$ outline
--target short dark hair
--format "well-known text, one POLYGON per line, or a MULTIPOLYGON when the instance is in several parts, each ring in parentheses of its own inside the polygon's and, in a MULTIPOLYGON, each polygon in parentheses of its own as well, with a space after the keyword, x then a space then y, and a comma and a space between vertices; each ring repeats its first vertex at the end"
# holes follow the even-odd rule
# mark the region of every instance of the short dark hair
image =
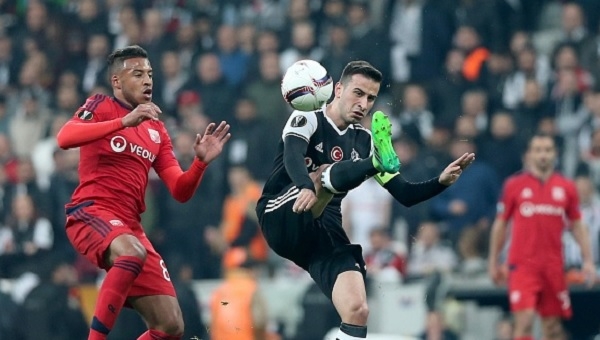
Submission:
POLYGON ((115 72, 117 66, 121 66, 124 61, 128 59, 135 58, 148 58, 147 51, 141 47, 137 45, 131 45, 114 51, 108 56, 107 61, 108 67, 111 74, 115 72))
POLYGON ((356 74, 360 74, 377 82, 381 83, 383 76, 381 72, 369 63, 365 61, 350 61, 345 67, 340 78, 340 83, 346 83, 352 76, 356 74))
POLYGON ((556 141, 555 136, 545 132, 537 131, 539 132, 536 132, 530 137, 528 142, 527 145, 527 149, 531 149, 530 148, 534 139, 541 138, 546 138, 551 139, 553 143, 555 148, 556 148, 556 141))

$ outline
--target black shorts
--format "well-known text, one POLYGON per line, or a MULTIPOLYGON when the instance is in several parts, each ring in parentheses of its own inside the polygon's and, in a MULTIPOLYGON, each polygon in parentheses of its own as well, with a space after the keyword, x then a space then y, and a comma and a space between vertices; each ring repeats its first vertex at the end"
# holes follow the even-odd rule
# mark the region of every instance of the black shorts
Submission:
POLYGON ((362 249, 360 245, 351 244, 343 228, 339 207, 328 206, 318 219, 313 219, 311 212, 294 213, 292 208, 299 191, 294 185, 288 185, 280 194, 268 197, 264 196, 259 200, 256 210, 262 232, 269 246, 280 256, 292 261, 308 272, 326 296, 331 299, 333 287, 338 274, 348 271, 360 271, 365 277, 366 273, 364 260, 362 256, 362 249))

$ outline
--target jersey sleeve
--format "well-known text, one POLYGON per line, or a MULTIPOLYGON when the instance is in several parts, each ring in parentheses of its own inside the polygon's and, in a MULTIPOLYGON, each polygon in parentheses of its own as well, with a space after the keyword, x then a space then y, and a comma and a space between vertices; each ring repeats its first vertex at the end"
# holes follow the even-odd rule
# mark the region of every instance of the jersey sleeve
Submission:
POLYGON ((112 113, 112 104, 107 96, 101 94, 97 94, 88 98, 84 104, 76 111, 74 115, 61 129, 57 135, 57 142, 60 148, 67 149, 82 146, 104 137, 123 128, 123 124, 121 118, 113 118, 112 113))
POLYGON ((109 97, 103 94, 96 94, 89 97, 83 105, 77 110, 72 118, 73 121, 80 122, 100 122, 109 119, 108 113, 110 109, 109 97))
POLYGON ((514 197, 514 180, 508 179, 510 180, 506 181, 503 187, 499 202, 497 204, 497 218, 502 219, 500 220, 508 221, 511 217, 514 211, 516 205, 514 197))
POLYGON ((283 130, 282 137, 283 141, 288 136, 295 136, 304 140, 308 143, 313 133, 316 131, 318 123, 317 118, 315 112, 310 112, 294 111, 290 116, 283 130))
POLYGON ((164 126, 161 130, 161 148, 152 166, 165 184, 174 198, 180 202, 186 202, 192 197, 200 183, 207 165, 196 157, 188 170, 184 172, 181 167, 174 153, 171 140, 164 126))

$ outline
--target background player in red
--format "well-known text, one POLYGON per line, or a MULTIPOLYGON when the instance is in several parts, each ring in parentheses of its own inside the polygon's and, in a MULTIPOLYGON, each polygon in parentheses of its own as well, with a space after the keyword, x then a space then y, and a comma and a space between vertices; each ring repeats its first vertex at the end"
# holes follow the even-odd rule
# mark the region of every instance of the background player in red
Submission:
POLYGON ((583 270, 591 282, 596 275, 585 227, 581 221, 578 196, 573 182, 554 171, 557 152, 553 138, 548 135, 539 134, 532 137, 529 143, 526 156, 526 171, 515 175, 506 180, 497 215, 492 228, 489 259, 489 272, 492 279, 497 285, 505 281, 507 272, 498 262, 499 255, 505 242, 508 222, 512 220, 510 242, 508 254, 508 283, 510 306, 515 318, 515 329, 514 340, 533 340, 532 329, 536 311, 541 315, 544 339, 564 339, 565 335, 562 328, 561 318, 570 318, 572 311, 564 272, 561 237, 565 226, 569 227, 580 247, 584 261, 583 270), (567 218, 571 224, 565 223, 567 218))
POLYGON ((137 339, 142 340, 179 339, 183 333, 183 322, 181 312, 165 263, 148 240, 140 223, 140 215, 145 209, 144 199, 150 168, 154 169, 178 201, 185 202, 193 195, 208 164, 220 154, 224 145, 230 137, 228 125, 223 121, 217 126, 213 123, 209 124, 203 136, 198 134, 194 146, 197 157, 187 171, 183 172, 174 155, 170 138, 162 122, 158 120, 160 110, 152 101, 152 69, 145 50, 137 46, 130 46, 113 52, 108 58, 108 63, 114 97, 95 95, 89 98, 57 135, 58 144, 62 149, 80 147, 81 160, 79 165, 80 183, 66 207, 67 218, 66 232, 75 249, 101 268, 108 271, 100 290, 88 340, 106 339, 122 307, 127 304, 139 312, 150 329, 137 339))

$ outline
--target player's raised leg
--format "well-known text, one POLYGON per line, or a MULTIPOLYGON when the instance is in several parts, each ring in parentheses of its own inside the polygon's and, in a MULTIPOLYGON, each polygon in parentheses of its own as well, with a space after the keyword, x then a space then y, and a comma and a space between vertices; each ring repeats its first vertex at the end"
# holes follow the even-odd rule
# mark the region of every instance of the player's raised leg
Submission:
POLYGON ((91 325, 91 328, 88 340, 104 340, 114 325, 117 318, 125 302, 128 293, 135 280, 141 272, 146 258, 146 250, 135 236, 128 234, 121 234, 113 239, 106 254, 106 260, 110 267, 100 289, 91 325))
POLYGON ((399 171, 400 167, 400 162, 394 150, 391 138, 391 123, 387 115, 380 111, 373 112, 371 128, 373 144, 373 155, 367 159, 355 161, 343 161, 334 164, 323 172, 323 186, 333 193, 341 193, 346 192, 357 187, 368 177, 373 176, 378 173, 395 173, 399 171))
POLYGON ((358 271, 347 271, 339 274, 334 285, 332 293, 332 300, 335 307, 341 318, 342 323, 336 337, 337 340, 343 340, 364 339, 367 335, 367 328, 366 326, 369 312, 367 302, 366 291, 363 274, 358 271))
POLYGON ((141 335, 137 340, 154 340, 158 339, 165 340, 180 340, 184 330, 184 324, 181 310, 176 297, 165 295, 151 295, 153 296, 134 297, 129 300, 131 304, 142 316, 148 327, 148 331, 141 335))

